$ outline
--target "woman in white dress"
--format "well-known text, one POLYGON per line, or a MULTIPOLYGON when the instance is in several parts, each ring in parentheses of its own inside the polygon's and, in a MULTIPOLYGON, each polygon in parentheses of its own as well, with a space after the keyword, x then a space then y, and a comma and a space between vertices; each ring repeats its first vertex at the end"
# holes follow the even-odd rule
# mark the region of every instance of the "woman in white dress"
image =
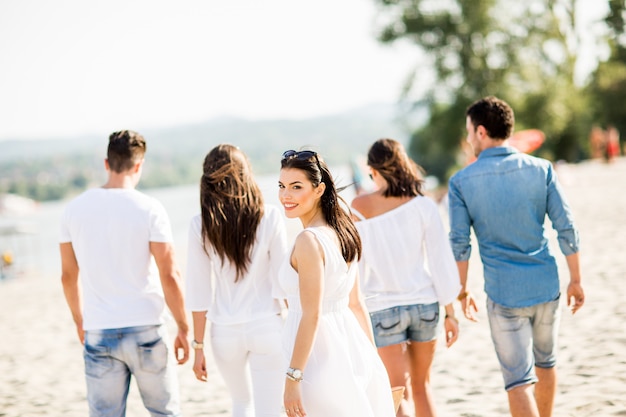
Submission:
POLYGON ((192 311, 194 338, 192 345, 195 355, 193 370, 198 380, 207 381, 206 359, 204 352, 204 337, 207 319, 211 324, 210 341, 216 365, 224 380, 232 399, 233 417, 278 417, 282 415, 282 398, 284 382, 284 359, 281 338, 282 329, 281 306, 273 296, 277 272, 286 254, 287 247, 284 221, 278 207, 264 205, 261 192, 254 179, 246 156, 237 147, 223 144, 212 149, 205 157, 200 189, 201 213, 192 219, 189 232, 186 305, 192 311))
POLYGON ((360 238, 350 217, 340 205, 340 200, 327 166, 315 151, 286 151, 282 156, 279 183, 279 197, 288 218, 300 218, 304 229, 297 237, 291 253, 281 267, 279 275, 280 286, 287 298, 289 310, 284 333, 285 352, 289 361, 285 381, 284 406, 288 417, 393 417, 395 413, 388 376, 374 346, 371 326, 360 291, 357 276, 361 245, 360 238))
POLYGON ((371 146, 368 155, 368 164, 377 189, 371 193, 358 196, 352 201, 352 213, 363 220, 355 223, 363 242, 362 273, 361 279, 379 353, 386 366, 392 386, 405 386, 406 400, 402 403, 398 412, 399 417, 410 416, 431 417, 436 415, 430 387, 430 371, 436 348, 440 317, 440 304, 445 307, 444 329, 448 348, 457 340, 459 328, 452 303, 461 290, 460 279, 449 241, 436 205, 433 201, 422 194, 420 177, 417 165, 408 156, 399 142, 391 139, 380 139, 371 146))

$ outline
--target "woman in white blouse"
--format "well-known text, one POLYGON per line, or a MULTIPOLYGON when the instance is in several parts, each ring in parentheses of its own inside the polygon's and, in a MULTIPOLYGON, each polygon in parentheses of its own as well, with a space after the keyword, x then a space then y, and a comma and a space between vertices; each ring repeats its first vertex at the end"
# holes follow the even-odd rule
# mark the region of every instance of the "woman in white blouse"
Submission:
POLYGON ((421 192, 422 182, 417 164, 409 158, 401 144, 393 139, 380 139, 371 146, 368 153, 368 165, 377 190, 356 197, 351 205, 363 246, 361 282, 372 324, 378 352, 386 367, 392 386, 406 386, 405 396, 397 415, 406 416, 414 414, 409 410, 413 401, 416 416, 436 416, 430 386, 430 371, 436 348, 439 325, 440 305, 444 305, 445 317, 444 324, 447 346, 451 346, 457 339, 459 330, 453 304, 461 288, 458 272, 444 227, 435 203, 421 192))
POLYGON ((248 159, 242 151, 231 145, 223 144, 215 147, 206 155, 200 187, 201 213, 192 219, 189 231, 186 304, 192 312, 194 337, 192 344, 195 354, 193 370, 198 380, 207 381, 207 373, 204 349, 206 321, 211 322, 210 341, 216 364, 229 390, 232 400, 233 417, 277 417, 281 415, 284 374, 281 337, 283 322, 280 303, 273 295, 277 270, 286 254, 287 247, 284 221, 278 208, 264 205, 261 192, 253 177, 248 159))

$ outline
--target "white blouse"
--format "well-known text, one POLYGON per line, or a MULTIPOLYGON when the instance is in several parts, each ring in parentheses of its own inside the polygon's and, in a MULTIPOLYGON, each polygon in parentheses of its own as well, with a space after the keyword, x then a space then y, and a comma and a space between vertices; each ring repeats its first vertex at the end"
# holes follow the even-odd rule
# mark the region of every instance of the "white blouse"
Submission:
POLYGON ((190 221, 186 278, 186 308, 192 311, 207 311, 207 318, 210 322, 222 325, 241 324, 281 313, 281 305, 273 295, 277 290, 277 272, 287 252, 287 242, 285 224, 279 209, 272 206, 265 206, 265 213, 259 224, 248 270, 245 275, 235 282, 236 269, 226 258, 223 264, 214 249, 208 243, 207 248, 209 255, 204 251, 202 236, 202 220, 199 214, 190 221))
MULTIPOLYGON (((360 264, 362 290, 366 298, 366 304, 370 312, 378 311, 396 306, 433 303, 438 301, 442 306, 454 301, 461 288, 458 272, 449 241, 436 205, 430 198, 418 196, 396 208, 377 216, 359 221, 355 223, 361 237, 363 246, 363 254, 360 264)), ((352 209, 354 213, 362 218, 359 213, 352 209)))

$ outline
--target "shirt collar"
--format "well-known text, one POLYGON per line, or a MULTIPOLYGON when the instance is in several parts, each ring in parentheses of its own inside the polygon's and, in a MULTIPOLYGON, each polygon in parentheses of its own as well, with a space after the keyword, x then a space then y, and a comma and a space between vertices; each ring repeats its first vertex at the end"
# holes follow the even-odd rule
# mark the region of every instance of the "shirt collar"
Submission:
POLYGON ((479 155, 478 158, 485 158, 499 156, 504 156, 520 152, 516 148, 509 146, 498 146, 483 150, 479 155))

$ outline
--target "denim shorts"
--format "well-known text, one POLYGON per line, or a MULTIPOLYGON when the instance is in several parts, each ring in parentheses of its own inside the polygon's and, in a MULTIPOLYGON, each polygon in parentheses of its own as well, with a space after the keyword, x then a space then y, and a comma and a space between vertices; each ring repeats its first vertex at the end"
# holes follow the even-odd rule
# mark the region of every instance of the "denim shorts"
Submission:
POLYGON ((535 371, 535 366, 541 368, 553 368, 556 364, 556 353, 558 328, 560 319, 559 296, 555 300, 529 307, 519 308, 509 308, 498 304, 488 298, 487 303, 487 309, 492 338, 503 376, 506 391, 516 387, 537 382, 535 371))
POLYGON ((425 342, 435 340, 437 337, 439 317, 439 302, 429 304, 419 304, 394 307, 370 313, 374 336, 377 347, 384 347, 408 341, 425 342))
POLYGON ((144 404, 152 416, 180 416, 180 411, 177 372, 171 361, 169 349, 166 344, 166 329, 159 325, 149 325, 115 329, 85 331, 84 356, 88 403, 91 416, 103 416, 120 417, 125 415, 127 398, 131 375, 134 376, 144 404))

